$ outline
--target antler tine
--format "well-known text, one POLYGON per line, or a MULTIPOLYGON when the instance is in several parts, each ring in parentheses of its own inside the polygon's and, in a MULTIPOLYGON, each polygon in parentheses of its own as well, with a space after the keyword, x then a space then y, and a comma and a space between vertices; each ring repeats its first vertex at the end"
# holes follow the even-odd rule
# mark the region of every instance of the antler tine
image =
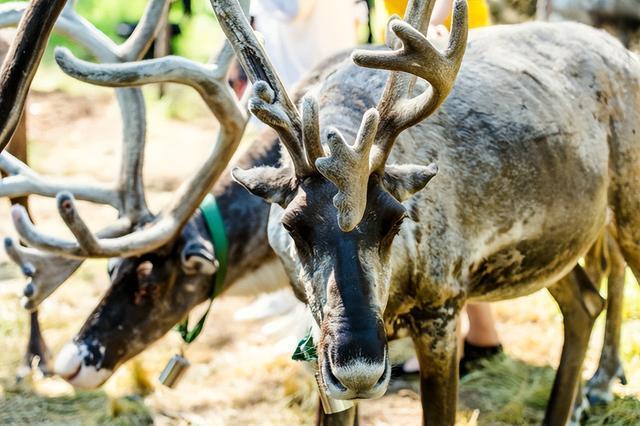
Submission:
POLYGON ((117 209, 121 209, 122 205, 121 201, 117 194, 110 188, 75 183, 57 180, 48 176, 41 176, 8 152, 2 152, 0 155, 0 169, 10 176, 0 180, 0 197, 18 197, 33 194, 48 197, 55 197, 58 192, 65 190, 70 191, 79 199, 95 203, 110 205, 117 209))
POLYGON ((295 106, 287 94, 286 90, 248 22, 237 0, 211 0, 212 7, 220 25, 235 51, 238 59, 249 79, 254 84, 252 97, 249 103, 249 110, 263 122, 276 130, 292 161, 297 176, 305 176, 314 173, 313 165, 307 162, 303 148, 302 139, 302 121, 295 106))
POLYGON ((341 229, 346 232, 352 231, 362 219, 366 207, 367 187, 370 174, 370 168, 369 161, 371 148, 374 142, 379 122, 379 112, 375 109, 370 109, 365 114, 353 147, 348 145, 338 130, 333 128, 327 131, 326 137, 331 152, 330 156, 317 159, 315 163, 317 170, 329 180, 335 184, 339 191, 334 197, 333 202, 338 211, 338 222, 341 229))
POLYGON ((372 170, 381 172, 397 136, 404 130, 422 121, 436 110, 447 96, 452 88, 464 54, 467 36, 467 8, 465 0, 455 0, 452 30, 447 50, 443 53, 437 50, 423 34, 427 28, 434 1, 426 2, 414 0, 408 6, 405 21, 393 19, 389 22, 390 29, 402 43, 402 47, 397 50, 389 52, 371 51, 355 51, 352 56, 355 63, 362 66, 393 71, 389 77, 378 107, 381 115, 381 122, 372 160, 372 170), (424 92, 414 98, 408 100, 417 76, 430 83, 430 87, 424 92))
POLYGON ((303 144, 307 158, 308 164, 314 166, 317 159, 325 156, 325 152, 321 142, 320 135, 319 118, 318 105, 316 97, 312 95, 306 95, 303 99, 302 105, 303 127, 303 144))
POLYGON ((231 122, 243 127, 244 114, 241 110, 230 89, 224 80, 229 61, 227 55, 221 56, 225 63, 213 65, 203 65, 181 57, 169 56, 161 58, 128 63, 114 64, 94 64, 78 59, 67 48, 57 48, 55 54, 56 60, 61 69, 67 74, 81 81, 96 85, 118 88, 156 83, 164 83, 171 82, 191 86, 199 93, 211 111, 217 116, 223 116, 232 110, 235 118, 243 118, 231 122))
MULTIPOLYGON (((70 258, 64 257, 23 246, 11 238, 5 238, 5 250, 12 261, 20 266, 23 274, 29 278, 23 292, 24 296, 22 300, 23 307, 30 310, 35 309, 77 270, 85 258, 70 258)), ((116 237, 129 232, 131 225, 125 218, 101 230, 96 234, 100 238, 116 237)))
POLYGON ((23 274, 29 279, 23 291, 24 296, 22 300, 23 307, 30 310, 36 309, 38 305, 56 290, 69 276, 73 274, 82 263, 82 260, 63 258, 34 249, 22 246, 11 238, 5 238, 4 243, 5 250, 12 261, 20 267, 23 274))
POLYGON ((80 217, 75 206, 75 201, 72 194, 66 190, 57 195, 56 200, 59 213, 65 223, 75 237, 81 247, 84 251, 89 253, 93 252, 97 252, 101 249, 96 238, 85 223, 80 217))

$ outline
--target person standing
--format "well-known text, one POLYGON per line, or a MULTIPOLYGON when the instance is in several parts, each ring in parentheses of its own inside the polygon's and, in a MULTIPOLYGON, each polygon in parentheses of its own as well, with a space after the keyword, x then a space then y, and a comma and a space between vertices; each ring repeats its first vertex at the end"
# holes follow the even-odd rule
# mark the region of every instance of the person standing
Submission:
POLYGON ((321 61, 337 53, 354 47, 357 42, 356 22, 358 9, 355 0, 253 0, 251 14, 254 18, 254 28, 263 35, 265 48, 274 66, 278 71, 285 87, 289 88, 321 61))

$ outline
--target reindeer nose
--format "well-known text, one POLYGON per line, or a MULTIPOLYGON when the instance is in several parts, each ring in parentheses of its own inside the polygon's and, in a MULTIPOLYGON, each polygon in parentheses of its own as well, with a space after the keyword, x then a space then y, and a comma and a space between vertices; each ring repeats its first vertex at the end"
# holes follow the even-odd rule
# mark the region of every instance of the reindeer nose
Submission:
POLYGON ((340 399, 361 398, 369 398, 381 396, 386 388, 390 372, 389 364, 386 354, 386 339, 376 331, 371 331, 367 333, 344 333, 339 336, 329 345, 323 368, 323 372, 329 393, 340 399))
POLYGON ((352 360, 348 364, 334 365, 329 365, 330 373, 345 389, 354 393, 358 396, 360 396, 369 392, 384 381, 386 369, 386 362, 373 363, 366 359, 361 358, 352 360))
POLYGON ((337 366, 351 364, 355 362, 363 362, 371 364, 379 364, 384 362, 386 343, 386 337, 381 330, 375 329, 371 330, 351 331, 342 332, 337 335, 329 346, 332 365, 337 366))
POLYGON ((112 374, 111 370, 97 367, 88 363, 86 346, 71 342, 66 344, 57 356, 54 369, 55 373, 77 388, 90 389, 96 388, 106 381, 112 374))

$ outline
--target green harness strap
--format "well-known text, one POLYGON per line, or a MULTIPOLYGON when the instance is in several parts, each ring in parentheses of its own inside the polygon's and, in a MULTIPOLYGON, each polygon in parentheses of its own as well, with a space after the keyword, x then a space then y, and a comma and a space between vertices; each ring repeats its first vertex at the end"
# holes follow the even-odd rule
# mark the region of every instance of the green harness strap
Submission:
POLYGON ((214 196, 209 193, 200 206, 200 210, 204 218, 208 229, 213 241, 214 252, 218 263, 218 269, 215 275, 215 281, 207 310, 191 331, 188 330, 189 320, 188 315, 183 322, 178 325, 177 329, 185 343, 189 344, 195 340, 201 332, 212 305, 214 299, 221 293, 223 288, 227 270, 228 258, 228 242, 222 217, 214 196))

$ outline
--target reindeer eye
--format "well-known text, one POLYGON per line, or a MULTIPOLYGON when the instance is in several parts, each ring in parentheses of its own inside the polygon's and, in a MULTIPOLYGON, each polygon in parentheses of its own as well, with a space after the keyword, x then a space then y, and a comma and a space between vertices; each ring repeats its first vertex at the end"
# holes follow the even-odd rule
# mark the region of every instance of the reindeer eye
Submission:
POLYGON ((383 227, 383 231, 386 238, 393 238, 400 232, 401 226, 407 216, 408 215, 404 214, 400 216, 386 222, 383 227))
POLYGON ((118 259, 116 258, 111 258, 108 260, 107 267, 107 271, 109 276, 112 276, 116 269, 118 265, 118 259))
POLYGON ((284 228, 288 233, 292 233, 294 231, 292 226, 289 224, 285 222, 282 222, 282 225, 284 228))
POLYGON ((136 272, 139 280, 146 278, 150 276, 153 269, 153 265, 151 261, 147 261, 140 263, 136 269, 136 272))

